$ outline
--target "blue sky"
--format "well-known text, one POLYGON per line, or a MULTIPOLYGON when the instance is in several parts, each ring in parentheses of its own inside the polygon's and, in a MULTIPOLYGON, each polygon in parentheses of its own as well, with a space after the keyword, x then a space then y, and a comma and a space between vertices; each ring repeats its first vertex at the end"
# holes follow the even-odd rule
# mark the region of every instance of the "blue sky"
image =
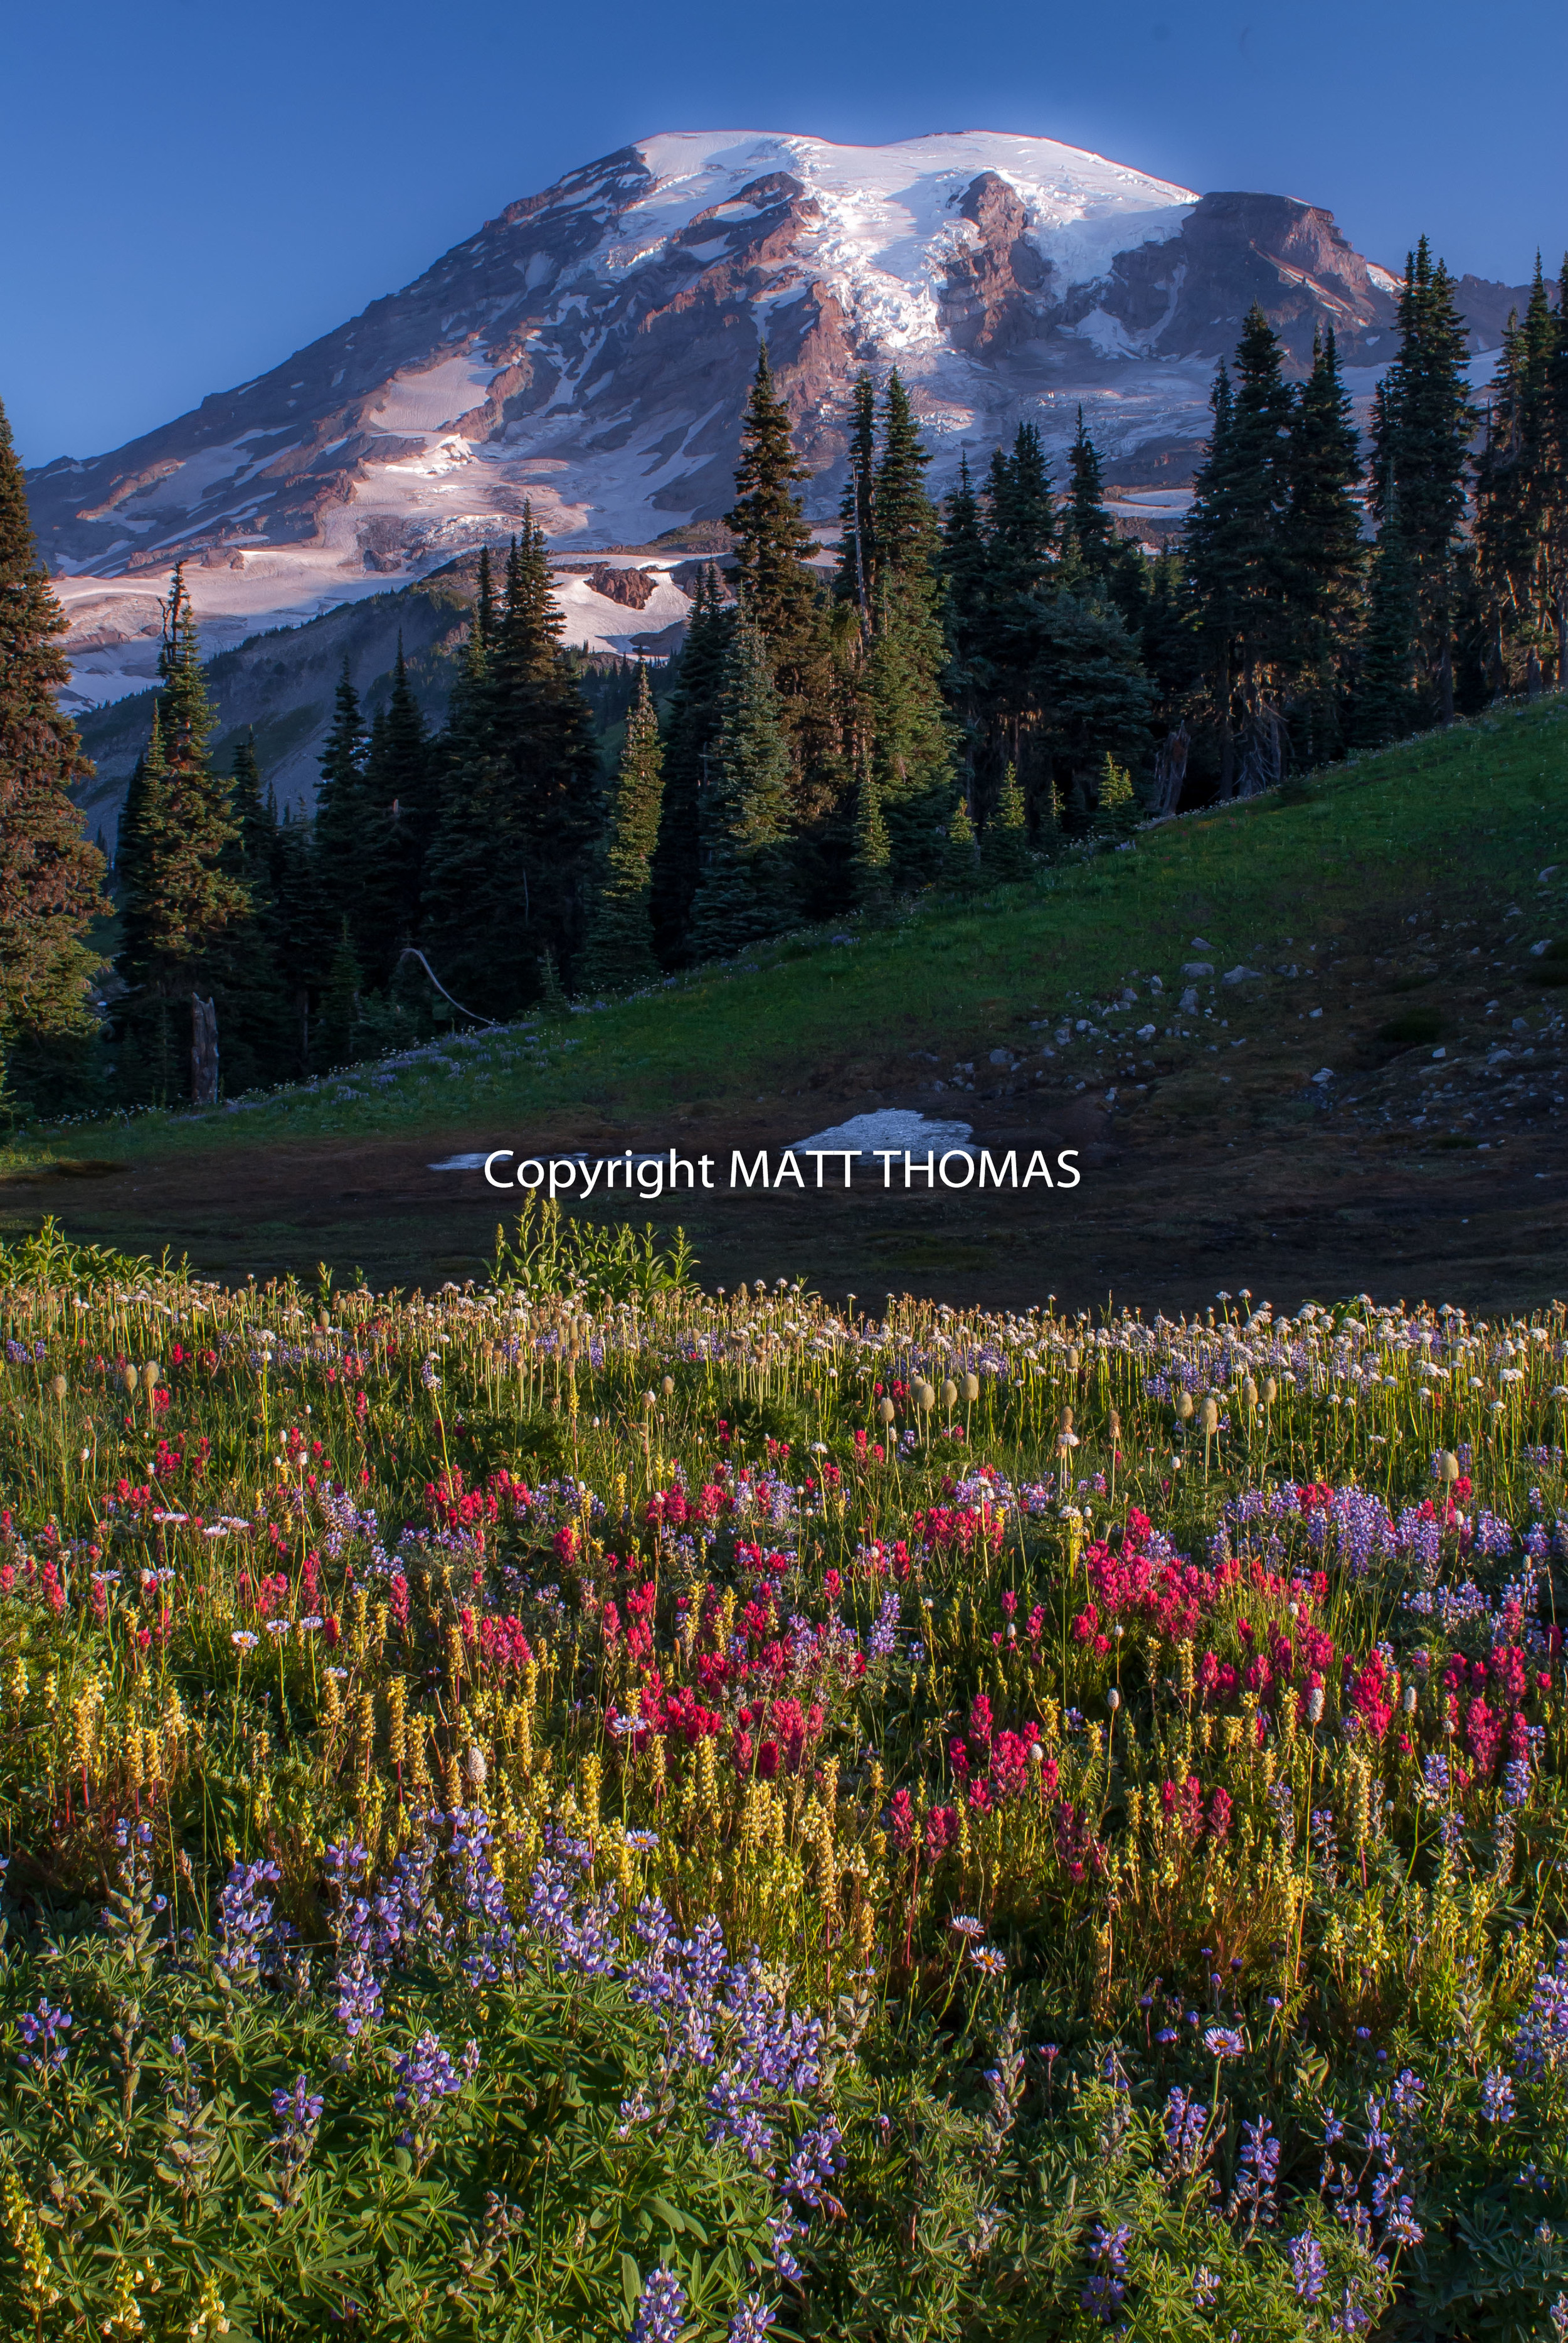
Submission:
POLYGON ((510 200, 547 186, 565 170, 656 130, 718 126, 799 131, 859 144, 975 126, 1057 136, 1201 190, 1248 187, 1323 203, 1367 255, 1395 265, 1422 228, 1455 270, 1522 279, 1539 243, 1554 274, 1568 237, 1562 93, 1568 88, 1568 8, 1554 0, 1326 0, 1313 8, 1265 0, 1034 0, 957 8, 932 0, 669 0, 661 8, 625 0, 465 0, 461 7, 313 0, 166 0, 156 11, 82 0, 72 6, 12 7, 5 19, 5 138, 0 155, 0 386, 25 461, 103 452, 259 371, 409 278, 510 200))

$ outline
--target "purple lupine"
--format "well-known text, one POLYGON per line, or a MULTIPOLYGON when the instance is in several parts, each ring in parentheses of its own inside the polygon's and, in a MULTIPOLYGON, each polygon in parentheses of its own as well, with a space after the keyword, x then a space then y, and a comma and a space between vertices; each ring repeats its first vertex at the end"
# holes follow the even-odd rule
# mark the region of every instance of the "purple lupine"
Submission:
POLYGON ((1182 2087, 1176 2087, 1170 2091, 1162 2118, 1165 2132, 1167 2167, 1172 2177, 1187 2177, 1196 2173, 1203 2160, 1203 2142, 1210 2110, 1182 2087))
POLYGON ((67 2006, 52 2007, 45 1996, 41 1996, 35 2011, 23 2012, 18 2020, 18 2032, 25 2047, 18 2054, 23 2066, 47 2075, 64 2066, 68 2053, 63 2036, 75 2022, 67 2006))
POLYGON ((273 1924, 273 1898, 265 1892, 268 1885, 281 1883, 281 1873, 276 1864, 265 1859, 250 1864, 235 1863, 219 1897, 219 1919, 222 1945, 214 1964, 233 1985, 252 1985, 259 1976, 264 1956, 276 1945, 280 1933, 273 1924))
POLYGON ((1230 2209, 1232 2217, 1240 2210, 1248 2209, 1254 2220, 1271 2223, 1277 2209, 1277 2189, 1281 2146, 1266 2117, 1260 2117, 1254 2124, 1242 2123, 1238 2177, 1230 2209))
POLYGON ((889 1658, 895 1653, 901 1609, 901 1599, 895 1590, 888 1594, 882 1601, 876 1624, 871 1631, 869 1641, 869 1654, 873 1658, 889 1658))
POLYGON ((759 2295, 751 2294, 734 2312, 727 2329, 726 2343, 764 2343, 774 2323, 774 2313, 759 2295))
POLYGON ((1105 2326, 1112 2325, 1126 2293, 1126 2251, 1133 2235, 1130 2225, 1123 2224, 1111 2230, 1097 2220, 1088 2244, 1089 2259, 1097 2266, 1087 2279, 1081 2298, 1081 2308, 1090 2311, 1105 2326))
POLYGON ((300 2142, 313 2139, 320 2122, 325 2104, 323 2096, 310 2093, 307 2077, 299 2072, 291 2089, 276 2089, 271 2096, 272 2115, 280 2127, 279 2134, 267 2144, 272 2147, 292 2147, 300 2142))
POLYGON ((408 2107, 419 2111, 443 2097, 457 2095, 463 2087, 463 2076, 454 2067, 451 2058, 434 2034, 427 2028, 411 2050, 398 2058, 395 2065, 399 2085, 395 2094, 395 2104, 400 2110, 408 2107))
POLYGON ((1410 2068, 1401 2070, 1390 2094, 1396 2115, 1408 2121, 1420 2115, 1424 2106, 1425 2084, 1410 2068))
POLYGON ((789 2197, 814 2210, 825 2208, 838 2215, 843 2212, 830 2186, 844 2167, 840 2133, 830 2117, 800 2134, 780 2187, 789 2197))
POLYGON ((1500 2067, 1493 2067, 1483 2078, 1481 2094, 1481 2110, 1483 2120, 1493 2125, 1507 2123, 1513 2119, 1516 2111, 1515 2093, 1513 2080, 1500 2067))
POLYGON ((687 2298, 685 2288, 675 2272, 662 2267, 652 2271, 643 2285, 630 2333, 630 2343, 678 2343, 682 2329, 687 2298))
MULTIPOLYGON (((285 2202, 293 2199, 313 2150, 325 2104, 323 2095, 311 2093, 306 2075, 300 2072, 291 2090, 280 2088, 272 2094, 271 2107, 278 2129, 267 2144, 276 2154, 278 2162, 277 2188, 285 2202)), ((196 2096, 194 2089, 187 2095, 194 2104, 196 2096)))
POLYGON ((1322 2247, 1310 2233, 1304 2233, 1290 2242, 1287 2250, 1292 2268, 1295 2292, 1298 2299, 1308 2305, 1316 2304, 1321 2298, 1327 2278, 1327 2264, 1322 2247))
POLYGON ((1540 2077, 1549 2068, 1557 2070, 1568 2056, 1568 1942, 1559 1942, 1554 1966, 1539 1966, 1531 2005, 1514 2036, 1514 2063, 1519 2072, 1540 2077))

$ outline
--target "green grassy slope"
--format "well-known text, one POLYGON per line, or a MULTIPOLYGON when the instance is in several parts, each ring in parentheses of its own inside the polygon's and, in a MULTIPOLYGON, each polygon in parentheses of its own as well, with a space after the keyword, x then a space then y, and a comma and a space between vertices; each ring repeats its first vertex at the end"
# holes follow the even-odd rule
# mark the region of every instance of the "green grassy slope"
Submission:
MULTIPOLYGON (((1568 927, 1564 871, 1539 878, 1568 848, 1568 706, 1554 699, 1422 739, 1316 778, 1304 789, 1141 832, 1133 850, 1043 870, 1030 882, 963 901, 930 896, 893 922, 761 947, 743 963, 697 971, 651 996, 471 1042, 377 1080, 372 1068, 199 1118, 152 1115, 27 1137, 8 1159, 13 1168, 53 1156, 255 1147, 266 1139, 447 1131, 467 1120, 507 1132, 569 1124, 626 1131, 677 1107, 707 1115, 806 1090, 848 1094, 957 1080, 987 1090, 991 1050, 1025 1053, 1046 1088, 1121 1085, 1121 1111, 1167 1111, 1178 1084, 1217 1104, 1203 1017, 1174 1014, 1186 960, 1259 969, 1267 983, 1200 988, 1217 1014, 1247 1002, 1250 1037, 1302 1056, 1305 1085, 1334 1034, 1342 1096, 1349 1050, 1364 1068, 1412 1046, 1374 1038, 1411 1014, 1403 992, 1430 983, 1436 1024, 1462 1046, 1471 993, 1544 973, 1529 947, 1568 927), (1109 999, 1131 978, 1141 1006, 1043 1060, 1060 1016, 1109 999), (1314 1031, 1301 987, 1272 973, 1291 964, 1319 976, 1352 1022, 1314 1031), (1390 973, 1360 986, 1346 954, 1390 973), (1156 1019, 1157 1037, 1134 1048, 1129 1037, 1146 1016, 1156 1019), (1428 956, 1412 968, 1392 957, 1419 946, 1428 956), (1163 1002, 1148 1000, 1150 973, 1162 976, 1163 1002)), ((1528 1016, 1543 1015, 1565 997, 1546 988, 1519 994, 1528 1016)))

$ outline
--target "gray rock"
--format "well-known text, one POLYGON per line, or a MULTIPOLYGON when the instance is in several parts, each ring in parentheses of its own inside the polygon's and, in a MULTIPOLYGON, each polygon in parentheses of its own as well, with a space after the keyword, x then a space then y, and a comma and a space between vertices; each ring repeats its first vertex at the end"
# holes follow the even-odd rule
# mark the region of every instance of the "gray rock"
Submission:
POLYGON ((1181 973, 1187 978, 1198 978, 1211 977, 1215 971, 1211 963, 1201 961, 1192 961, 1183 964, 1181 973))
POLYGON ((1259 980, 1263 973, 1239 963, 1223 974, 1222 982, 1232 986, 1247 980, 1259 980))
POLYGON ((1181 993, 1179 1004, 1180 1010, 1183 1014, 1196 1014, 1199 1007, 1199 996, 1195 987, 1190 986, 1181 993))

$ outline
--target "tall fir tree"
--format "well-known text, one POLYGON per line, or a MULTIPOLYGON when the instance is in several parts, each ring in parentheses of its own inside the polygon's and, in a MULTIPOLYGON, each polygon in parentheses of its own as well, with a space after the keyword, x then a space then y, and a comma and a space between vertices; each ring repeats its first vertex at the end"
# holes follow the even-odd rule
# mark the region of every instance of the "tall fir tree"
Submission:
POLYGON ((874 507, 876 442, 874 387, 869 374, 858 376, 853 389, 846 485, 840 502, 840 539, 834 590, 840 600, 854 606, 868 625, 876 578, 876 547, 874 507))
POLYGON ((700 872, 703 805, 712 777, 725 664, 734 624, 734 610, 724 602, 717 570, 709 564, 699 576, 677 673, 668 699, 660 824, 651 878, 651 907, 656 953, 666 967, 681 966, 689 956, 691 910, 700 872))
POLYGON ((603 870, 580 962, 579 989, 588 991, 626 991, 652 984, 658 971, 654 953, 651 907, 652 862, 658 838, 662 799, 662 752, 656 712, 645 666, 639 669, 637 696, 628 719, 624 746, 610 804, 603 870))
POLYGON ((940 563, 948 662, 944 677, 945 696, 958 729, 967 790, 973 789, 976 764, 984 753, 983 708, 992 679, 989 626, 990 577, 985 535, 979 498, 972 483, 966 452, 960 455, 958 482, 945 501, 940 563))
POLYGON ((1118 548, 1114 527, 1105 504, 1101 462, 1098 449, 1085 427, 1081 406, 1078 409, 1076 436, 1070 451, 1069 487, 1063 520, 1064 552, 1069 549, 1080 571, 1099 589, 1106 589, 1118 548))
POLYGON ((226 870, 244 891, 246 910, 226 928, 206 958, 206 977, 217 1008, 224 1087, 230 1095, 284 1079, 293 1071, 293 1030, 281 929, 272 881, 277 839, 276 804, 264 791, 252 736, 248 732, 236 744, 231 759, 230 811, 235 833, 226 857, 226 870))
POLYGON ((1292 415, 1287 445, 1288 505, 1282 523, 1290 635, 1287 656, 1299 709, 1300 755, 1307 766, 1328 760, 1342 745, 1342 716, 1349 665, 1358 630, 1366 561, 1360 509, 1353 491, 1362 476, 1360 446, 1331 327, 1314 346, 1313 363, 1292 415))
POLYGON ((1206 458, 1198 474, 1185 534, 1185 573, 1205 650, 1211 708, 1221 737, 1221 796, 1247 787, 1260 708, 1287 678, 1291 646, 1291 611, 1285 522, 1290 496, 1289 436, 1294 401, 1283 380, 1280 346, 1261 307, 1254 303, 1237 348, 1234 386, 1224 365, 1218 371, 1211 405, 1213 422, 1206 458))
POLYGON ((816 548, 796 487, 807 475, 795 458, 788 404, 775 384, 763 344, 743 422, 735 506, 725 518, 735 535, 739 591, 763 638, 780 705, 790 766, 790 819, 796 840, 794 888, 804 907, 820 911, 843 896, 853 782, 853 759, 846 753, 840 651, 844 637, 859 637, 851 605, 835 603, 808 565, 816 548))
POLYGON ((346 886, 362 848, 368 809, 365 787, 365 762, 367 745, 358 694, 352 681, 349 661, 346 654, 336 691, 333 722, 320 757, 315 821, 317 850, 327 865, 342 865, 338 881, 346 886))
POLYGON ((1404 544, 1398 507, 1385 497, 1383 520, 1372 564, 1367 618, 1352 715, 1352 737, 1359 747, 1377 749, 1406 736, 1417 719, 1420 704, 1416 689, 1420 619, 1416 576, 1404 544))
POLYGON ((353 908, 337 901, 334 865, 324 861, 322 875, 334 913, 349 915, 357 952, 373 985, 386 984, 401 951, 418 934, 424 864, 435 822, 434 789, 436 761, 434 747, 408 674, 400 633, 388 699, 373 729, 365 778, 365 833, 361 849, 362 879, 353 893, 353 908))
POLYGON ((736 473, 737 503, 725 518, 736 538, 735 558, 749 617, 778 656, 800 627, 812 598, 813 581, 804 567, 816 549, 796 485, 809 476, 795 459, 789 407, 775 387, 766 346, 763 342, 742 427, 740 461, 736 473))
POLYGON ((1422 666, 1431 711, 1446 723, 1453 713, 1452 652, 1461 534, 1466 510, 1466 471, 1474 417, 1469 394, 1463 324, 1457 311, 1452 283, 1442 261, 1433 264, 1425 236, 1410 256, 1398 303, 1399 350, 1374 394, 1371 502, 1380 526, 1396 501, 1403 548, 1414 579, 1422 666))
POLYGON ((954 744, 941 688, 949 653, 942 626, 939 565, 943 543, 938 516, 925 491, 923 476, 930 460, 901 379, 895 369, 888 381, 874 488, 874 515, 877 558, 874 619, 860 690, 862 732, 869 732, 879 809, 889 832, 892 881, 900 888, 924 880, 933 873, 941 850, 942 823, 950 798, 954 744))
MULTIPOLYGON (((525 1005, 537 995, 540 953, 548 949, 568 988, 582 935, 604 815, 604 796, 592 716, 562 647, 564 619, 553 598, 546 538, 530 512, 508 552, 504 593, 487 654, 495 715, 494 753, 498 760, 496 844, 500 856, 474 908, 491 934, 510 933, 517 951, 500 966, 509 1007, 525 1005)), ((500 993, 470 1004, 498 1013, 500 993)))
POLYGON ((1493 689, 1519 689, 1545 664, 1556 665, 1558 614, 1551 550, 1556 531, 1557 451, 1553 408, 1553 363, 1561 324, 1552 308, 1538 254, 1526 316, 1510 318, 1493 381, 1483 448, 1474 471, 1474 540, 1481 586, 1489 609, 1493 689))
POLYGON ((87 840, 70 790, 92 776, 74 725, 59 709, 55 695, 68 675, 59 640, 66 623, 35 551, 22 475, 5 408, 0 405, 0 1093, 35 1111, 57 1111, 85 1103, 93 1091, 95 1024, 90 1007, 90 982, 97 960, 87 940, 93 923, 107 908, 102 893, 104 858, 87 840))
POLYGON ((130 1098, 165 1103, 188 1093, 192 992, 211 986, 214 954, 250 916, 249 898, 234 865, 240 832, 231 809, 231 778, 215 772, 208 751, 215 719, 201 663, 196 627, 181 566, 171 581, 159 665, 163 689, 155 708, 153 732, 126 801, 117 872, 122 880, 122 944, 116 965, 126 990, 116 1018, 121 1090, 130 1098))
POLYGON ((863 755, 858 780, 853 856, 856 902, 859 909, 874 912, 885 908, 892 888, 892 864, 890 837, 882 811, 874 768, 869 757, 863 755))
POLYGON ((765 638, 748 608, 742 606, 727 655, 715 750, 715 779, 706 794, 702 865, 692 910, 692 949, 698 959, 722 958, 789 925, 795 912, 790 848, 789 757, 780 698, 772 680, 765 638))

